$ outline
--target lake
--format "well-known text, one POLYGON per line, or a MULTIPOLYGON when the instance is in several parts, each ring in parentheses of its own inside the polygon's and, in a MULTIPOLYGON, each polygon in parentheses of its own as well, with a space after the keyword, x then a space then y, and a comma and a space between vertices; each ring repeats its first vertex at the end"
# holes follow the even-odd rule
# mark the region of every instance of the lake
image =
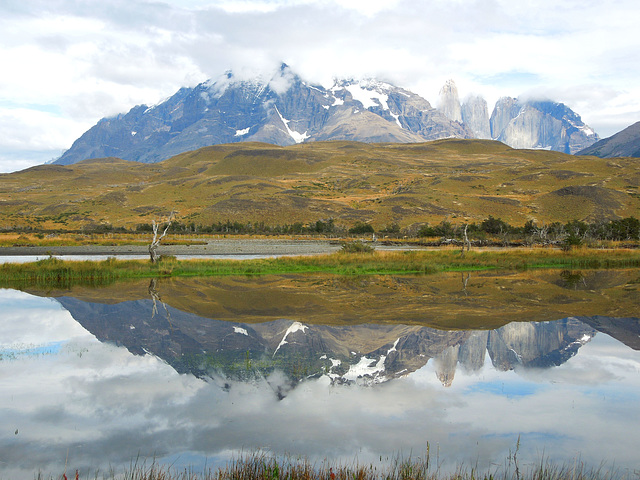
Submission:
POLYGON ((261 451, 307 457, 312 461, 383 463, 400 456, 429 457, 443 472, 460 465, 492 471, 504 468, 516 452, 522 467, 547 459, 565 464, 612 468, 631 473, 640 469, 640 428, 640 272, 636 270, 574 271, 541 270, 524 272, 453 273, 419 276, 342 277, 327 275, 185 278, 120 282, 100 288, 74 287, 69 290, 0 290, 0 478, 31 478, 38 470, 51 475, 79 469, 83 476, 129 467, 132 461, 170 463, 176 467, 193 466, 195 471, 222 464, 242 452, 261 451))

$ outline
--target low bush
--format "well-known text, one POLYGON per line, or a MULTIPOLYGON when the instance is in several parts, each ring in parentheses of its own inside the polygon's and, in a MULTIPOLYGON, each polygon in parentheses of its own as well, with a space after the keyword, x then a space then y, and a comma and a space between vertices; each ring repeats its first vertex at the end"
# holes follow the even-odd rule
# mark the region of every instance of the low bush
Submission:
POLYGON ((361 241, 354 241, 352 242, 343 242, 341 251, 344 253, 372 253, 375 249, 370 245, 366 244, 361 241))

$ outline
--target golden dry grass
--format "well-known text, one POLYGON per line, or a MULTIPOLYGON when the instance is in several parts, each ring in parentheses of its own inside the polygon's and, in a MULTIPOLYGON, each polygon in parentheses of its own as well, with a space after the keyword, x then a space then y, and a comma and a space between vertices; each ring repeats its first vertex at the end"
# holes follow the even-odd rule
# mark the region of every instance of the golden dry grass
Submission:
POLYGON ((0 176, 0 229, 18 226, 60 230, 88 228, 100 224, 128 227, 162 218, 176 210, 178 221, 205 225, 230 220, 244 223, 261 221, 271 225, 314 222, 320 219, 334 218, 337 224, 349 227, 358 221, 371 222, 377 230, 392 222, 405 227, 427 223, 435 224, 445 219, 455 222, 479 222, 491 215, 520 226, 530 219, 539 223, 577 219, 588 220, 631 216, 640 211, 640 165, 637 159, 602 159, 528 150, 514 150, 498 142, 475 140, 442 140, 423 144, 365 144, 350 142, 321 142, 284 147, 253 143, 216 146, 182 154, 158 164, 142 164, 114 159, 86 161, 70 166, 46 165, 0 176), (567 187, 596 187, 595 195, 558 195, 558 190, 567 187))

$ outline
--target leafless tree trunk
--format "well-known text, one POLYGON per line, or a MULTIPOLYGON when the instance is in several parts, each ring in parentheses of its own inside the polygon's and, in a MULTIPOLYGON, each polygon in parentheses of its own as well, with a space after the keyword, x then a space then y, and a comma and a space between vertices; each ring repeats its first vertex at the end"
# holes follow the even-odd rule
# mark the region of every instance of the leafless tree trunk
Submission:
POLYGON ((153 237, 152 241, 149 246, 149 250, 150 258, 152 263, 156 263, 158 259, 158 255, 157 250, 160 243, 167 233, 169 228, 171 225, 173 217, 173 211, 169 217, 167 224, 162 233, 158 238, 158 234, 159 226, 154 219, 153 221, 152 219, 153 237))
POLYGON ((464 224, 463 237, 463 244, 461 252, 461 256, 464 256, 465 250, 465 246, 467 252, 470 251, 470 247, 471 245, 468 236, 467 232, 468 228, 468 224, 464 224))
POLYGON ((464 273, 461 273, 462 278, 463 290, 463 291, 467 297, 468 296, 467 287, 470 277, 470 273, 468 272, 466 277, 465 279, 464 273))
POLYGON ((157 302, 160 302, 164 308, 167 316, 167 319, 172 330, 171 318, 170 313, 166 305, 162 300, 157 290, 157 278, 152 278, 148 290, 153 302, 152 310, 152 314, 151 318, 153 319, 158 312, 157 302))
POLYGON ((549 241, 548 238, 548 232, 549 228, 548 226, 543 224, 541 227, 535 227, 534 235, 538 237, 539 238, 542 245, 547 245, 549 241))

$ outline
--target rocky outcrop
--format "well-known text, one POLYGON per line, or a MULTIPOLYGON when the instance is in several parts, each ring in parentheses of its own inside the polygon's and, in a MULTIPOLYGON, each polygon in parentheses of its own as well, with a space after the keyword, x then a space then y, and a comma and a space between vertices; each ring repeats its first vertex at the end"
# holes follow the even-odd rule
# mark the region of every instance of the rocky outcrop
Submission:
POLYGON ((439 92, 439 110, 448 118, 453 121, 461 123, 463 122, 461 106, 457 88, 453 80, 448 80, 439 92))
POLYGON ((491 131, 487 103, 485 99, 479 96, 471 96, 466 98, 461 108, 461 114, 463 123, 473 134, 475 138, 482 139, 491 139, 491 131))
POLYGON ((639 121, 614 135, 605 139, 601 140, 590 146, 578 152, 577 155, 590 155, 602 158, 623 157, 640 157, 640 122, 639 121))
POLYGON ((498 139, 500 135, 507 127, 512 120, 516 118, 521 108, 516 98, 506 97, 501 97, 496 103, 490 118, 490 124, 491 138, 498 139))
POLYGON ((573 154, 596 142, 599 138, 591 128, 584 124, 578 115, 563 104, 549 101, 531 101, 523 102, 510 98, 502 98, 497 103, 491 118, 491 129, 492 137, 514 148, 523 148, 546 149, 573 154))
POLYGON ((595 330, 574 318, 568 318, 558 321, 537 323, 515 322, 490 332, 487 346, 488 352, 494 366, 500 370, 510 370, 519 366, 543 368, 560 365, 565 362, 576 353, 581 346, 589 341, 595 334, 595 330))

